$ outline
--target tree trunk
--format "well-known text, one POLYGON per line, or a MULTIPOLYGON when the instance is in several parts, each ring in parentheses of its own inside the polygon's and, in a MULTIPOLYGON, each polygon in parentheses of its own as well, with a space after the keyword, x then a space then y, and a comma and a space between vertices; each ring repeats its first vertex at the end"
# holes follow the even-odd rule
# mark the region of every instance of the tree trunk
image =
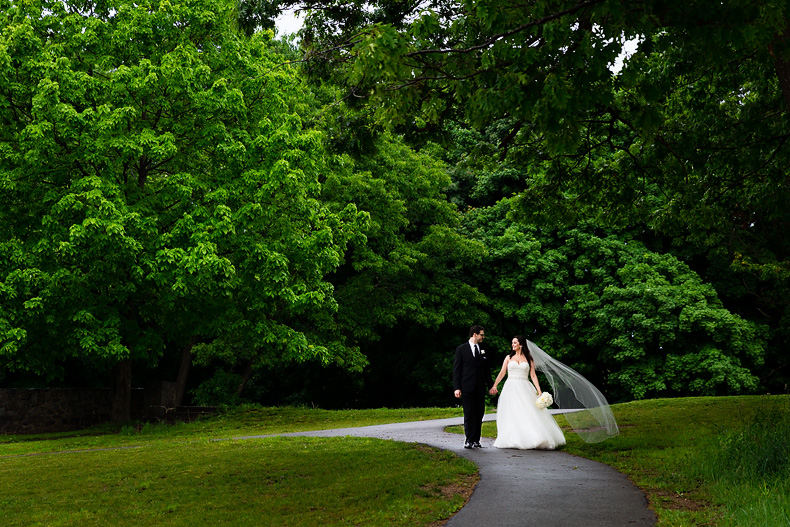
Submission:
POLYGON ((784 53, 781 51, 787 47, 787 42, 790 37, 790 26, 782 34, 777 37, 775 44, 770 46, 770 52, 774 60, 774 64, 777 75, 784 97, 786 105, 786 109, 790 109, 790 53, 784 53))
POLYGON ((115 378, 116 380, 111 412, 111 421, 115 423, 122 423, 131 420, 131 359, 126 358, 120 361, 116 367, 115 372, 115 378))
POLYGON ((181 361, 176 382, 176 387, 175 406, 179 406, 182 405, 189 371, 192 359, 192 350, 196 341, 195 337, 191 337, 188 342, 184 347, 182 353, 181 361))
POLYGON ((236 395, 240 396, 243 391, 253 372, 253 365, 254 361, 252 358, 247 364, 240 383, 237 390, 236 395))

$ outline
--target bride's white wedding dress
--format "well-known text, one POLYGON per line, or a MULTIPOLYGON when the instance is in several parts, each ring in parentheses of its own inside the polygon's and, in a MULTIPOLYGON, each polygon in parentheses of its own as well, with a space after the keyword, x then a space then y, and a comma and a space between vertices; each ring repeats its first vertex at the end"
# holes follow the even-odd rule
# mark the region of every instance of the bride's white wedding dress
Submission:
POLYGON ((497 410, 497 437, 493 446, 500 448, 537 449, 553 449, 566 443, 562 431, 548 410, 536 408, 537 392, 529 378, 529 364, 526 360, 520 363, 510 360, 507 369, 507 378, 500 395, 497 410))

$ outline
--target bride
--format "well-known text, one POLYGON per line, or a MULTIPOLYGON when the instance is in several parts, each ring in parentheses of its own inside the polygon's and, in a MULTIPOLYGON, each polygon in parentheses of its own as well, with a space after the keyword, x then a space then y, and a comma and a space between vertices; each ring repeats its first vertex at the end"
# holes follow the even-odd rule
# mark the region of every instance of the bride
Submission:
POLYGON ((488 393, 495 396, 499 384, 507 372, 508 376, 500 396, 497 414, 498 436, 493 446, 501 448, 538 449, 553 449, 565 443, 564 435, 551 414, 545 409, 539 409, 535 404, 538 397, 542 392, 536 374, 536 369, 542 372, 548 380, 553 391, 553 401, 560 409, 573 430, 586 442, 599 442, 618 434, 619 430, 607 400, 596 387, 576 371, 550 356, 532 342, 520 335, 512 339, 512 353, 506 358, 493 386, 488 393))
POLYGON ((507 372, 507 379, 500 396, 497 411, 497 436, 494 446, 498 448, 539 449, 552 449, 565 444, 565 437, 551 414, 545 409, 539 409, 535 404, 538 397, 542 393, 535 370, 535 362, 524 337, 518 336, 512 339, 512 353, 505 358, 501 369, 489 393, 494 396, 498 391, 497 387, 507 372))

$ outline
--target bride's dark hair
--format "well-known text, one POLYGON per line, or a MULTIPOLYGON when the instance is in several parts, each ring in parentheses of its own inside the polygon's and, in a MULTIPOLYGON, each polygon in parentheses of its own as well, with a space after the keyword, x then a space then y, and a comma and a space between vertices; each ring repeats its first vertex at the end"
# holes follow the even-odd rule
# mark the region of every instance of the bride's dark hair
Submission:
MULTIPOLYGON (((521 346, 521 351, 526 357, 530 366, 530 367, 534 364, 534 360, 530 350, 527 344, 527 339, 522 335, 517 335, 513 338, 517 339, 521 346)), ((511 351, 510 355, 511 359, 516 353, 515 351, 511 351)))

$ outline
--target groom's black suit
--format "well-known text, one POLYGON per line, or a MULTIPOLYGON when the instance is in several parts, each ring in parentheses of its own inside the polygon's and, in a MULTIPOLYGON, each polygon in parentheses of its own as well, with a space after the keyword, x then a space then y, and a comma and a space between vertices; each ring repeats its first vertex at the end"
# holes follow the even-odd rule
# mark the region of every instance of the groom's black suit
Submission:
POLYGON ((464 428, 467 444, 479 443, 480 439, 482 422, 485 412, 485 395, 487 387, 491 380, 488 359, 482 344, 478 345, 480 352, 477 357, 473 356, 472 347, 468 341, 455 348, 453 375, 454 390, 461 390, 461 396, 464 413, 464 428))

